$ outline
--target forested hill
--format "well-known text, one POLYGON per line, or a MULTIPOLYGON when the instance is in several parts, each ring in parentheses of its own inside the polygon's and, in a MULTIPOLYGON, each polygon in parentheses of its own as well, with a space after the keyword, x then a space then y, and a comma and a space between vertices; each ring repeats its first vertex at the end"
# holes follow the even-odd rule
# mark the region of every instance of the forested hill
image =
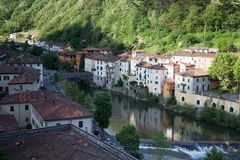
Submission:
POLYGON ((68 42, 74 47, 80 48, 89 45, 126 47, 129 48, 147 48, 151 51, 164 52, 191 45, 205 45, 211 47, 222 47, 221 50, 229 50, 240 49, 240 0, 20 0, 0 0, 0 34, 6 34, 25 30, 36 29, 40 32, 38 38, 47 39, 55 41, 68 42))

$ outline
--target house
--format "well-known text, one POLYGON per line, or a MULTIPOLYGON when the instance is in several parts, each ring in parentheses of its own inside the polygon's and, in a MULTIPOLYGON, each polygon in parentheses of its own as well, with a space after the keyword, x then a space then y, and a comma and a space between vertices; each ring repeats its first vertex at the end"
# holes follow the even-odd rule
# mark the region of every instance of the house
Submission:
POLYGON ((164 64, 164 66, 167 70, 167 79, 171 79, 174 80, 175 78, 175 74, 180 72, 180 65, 177 63, 172 62, 164 64))
POLYGON ((9 90, 9 94, 12 94, 27 91, 38 91, 40 88, 40 71, 35 69, 30 69, 28 70, 16 77, 11 80, 8 84, 9 90))
POLYGON ((166 97, 174 96, 175 94, 175 81, 172 79, 166 79, 164 82, 164 89, 163 96, 166 97))
POLYGON ((123 53, 117 56, 121 57, 120 64, 120 71, 121 77, 122 79, 124 75, 126 76, 130 76, 131 64, 132 55, 130 53, 127 52, 123 53))
POLYGON ((0 114, 14 115, 17 121, 20 128, 25 128, 27 124, 31 124, 33 128, 41 128, 59 125, 67 124, 71 124, 89 133, 92 133, 93 123, 92 125, 93 118, 92 114, 87 111, 84 107, 67 97, 57 92, 50 91, 44 90, 46 91, 28 91, 20 93, 9 95, 3 98, 0 102, 0 114))
POLYGON ((91 135, 76 127, 72 125, 62 125, 53 127, 35 130, 30 130, 0 135, 0 144, 5 157, 9 160, 25 160, 29 159, 34 160, 42 159, 55 160, 121 160, 136 160, 136 159, 121 149, 117 148, 102 141, 101 141, 96 137, 91 135))
POLYGON ((145 56, 146 52, 143 50, 133 50, 132 53, 131 64, 131 68, 130 72, 131 72, 130 74, 135 76, 136 74, 136 65, 140 63, 145 61, 145 56))
POLYGON ((149 93, 151 93, 155 95, 158 95, 163 93, 163 89, 165 77, 167 70, 163 65, 152 65, 146 62, 142 62, 136 65, 136 79, 139 86, 147 86, 149 91, 149 93))
POLYGON ((65 61, 70 63, 71 64, 75 66, 73 67, 77 70, 80 70, 81 60, 83 53, 84 52, 69 51, 65 52, 62 52, 58 54, 58 56, 61 61, 65 61))
POLYGON ((219 52, 219 49, 217 48, 212 48, 201 46, 203 47, 199 46, 200 47, 196 46, 197 47, 188 47, 190 48, 185 51, 189 51, 193 53, 210 53, 215 54, 219 52))
POLYGON ((14 116, 12 115, 0 115, 0 135, 1 133, 5 133, 19 131, 18 123, 17 122, 14 116))
POLYGON ((178 62, 176 63, 180 65, 179 66, 180 72, 184 72, 189 70, 195 68, 195 65, 193 64, 182 62, 178 62))
POLYGON ((207 72, 202 69, 198 69, 196 68, 183 72, 177 73, 175 76, 175 90, 176 92, 191 93, 195 93, 202 92, 210 90, 210 78, 207 72))
POLYGON ((98 54, 109 55, 113 55, 113 53, 111 49, 109 48, 85 48, 81 50, 87 55, 90 54, 98 54))
POLYGON ((163 64, 170 63, 171 56, 165 55, 154 54, 150 54, 145 56, 145 61, 148 63, 155 65, 159 65, 163 64))
POLYGON ((40 70, 40 86, 43 86, 43 65, 39 57, 31 55, 25 54, 17 54, 19 55, 15 55, 11 57, 7 60, 6 64, 10 66, 22 66, 29 67, 35 69, 40 70))

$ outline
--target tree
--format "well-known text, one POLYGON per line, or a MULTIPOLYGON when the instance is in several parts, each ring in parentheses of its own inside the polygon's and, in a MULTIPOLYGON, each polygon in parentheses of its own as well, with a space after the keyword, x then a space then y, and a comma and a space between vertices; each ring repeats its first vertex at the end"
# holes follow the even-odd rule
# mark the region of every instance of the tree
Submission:
POLYGON ((136 130, 134 126, 132 125, 126 125, 128 126, 124 126, 119 133, 117 133, 116 137, 119 142, 124 148, 125 150, 130 151, 137 151, 139 146, 139 135, 138 135, 136 130))
POLYGON ((54 55, 47 55, 45 54, 41 56, 42 62, 43 62, 43 66, 49 69, 54 70, 58 70, 60 61, 58 57, 54 55))
POLYGON ((236 60, 237 62, 237 58, 235 55, 228 53, 222 53, 220 54, 219 54, 215 57, 211 66, 209 70, 209 74, 212 78, 216 78, 220 80, 222 80, 221 81, 220 85, 224 88, 222 89, 229 89, 233 80, 234 76, 233 71, 233 65, 234 67, 236 60))
POLYGON ((205 156, 204 160, 227 160, 227 158, 226 158, 219 152, 214 148, 213 148, 210 153, 208 153, 206 157, 205 156))
POLYGON ((33 124, 29 123, 26 125, 26 129, 32 129, 32 125, 33 124))
POLYGON ((6 160, 6 158, 1 148, 0 150, 0 160, 6 160))
POLYGON ((240 82, 240 59, 239 57, 235 64, 233 68, 234 75, 234 79, 239 82, 240 82))
POLYGON ((103 130, 103 129, 108 127, 110 122, 110 120, 109 120, 112 114, 112 106, 110 96, 105 92, 99 92, 94 99, 95 110, 94 115, 95 120, 97 121, 99 126, 101 129, 101 136, 102 140, 104 139, 103 130))
POLYGON ((154 141, 157 146, 157 147, 161 147, 165 148, 169 147, 169 144, 167 143, 167 139, 162 131, 161 131, 159 132, 158 132, 154 138, 154 141))
POLYGON ((43 49, 42 48, 37 46, 33 46, 30 51, 30 54, 37 56, 41 56, 43 52, 43 49))

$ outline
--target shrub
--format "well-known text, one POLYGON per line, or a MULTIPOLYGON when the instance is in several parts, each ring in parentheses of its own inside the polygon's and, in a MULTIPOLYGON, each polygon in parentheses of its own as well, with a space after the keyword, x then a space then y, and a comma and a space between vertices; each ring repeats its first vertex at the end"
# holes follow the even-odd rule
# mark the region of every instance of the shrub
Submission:
POLYGON ((168 97, 166 100, 166 104, 169 105, 176 105, 177 103, 175 96, 170 96, 172 97, 168 97))
POLYGON ((32 124, 30 123, 26 125, 26 129, 32 129, 32 124))

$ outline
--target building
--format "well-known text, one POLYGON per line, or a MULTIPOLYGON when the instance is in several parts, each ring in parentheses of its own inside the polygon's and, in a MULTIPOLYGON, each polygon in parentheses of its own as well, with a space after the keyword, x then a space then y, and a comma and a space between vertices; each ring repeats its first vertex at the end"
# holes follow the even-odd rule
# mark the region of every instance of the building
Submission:
POLYGON ((175 77, 175 90, 176 92, 191 93, 196 93, 200 92, 209 91, 210 89, 210 77, 209 77, 207 72, 202 69, 192 69, 185 72, 181 72, 176 74, 175 77))
POLYGON ((113 53, 111 49, 109 48, 85 48, 81 50, 87 55, 90 54, 98 54, 109 55, 113 55, 113 53))
POLYGON ((164 82, 164 89, 163 96, 166 97, 170 97, 175 95, 175 81, 171 79, 166 79, 164 82))
POLYGON ((65 61, 70 63, 70 64, 74 65, 74 68, 79 71, 80 70, 81 60, 83 53, 81 52, 67 51, 69 52, 62 52, 58 54, 58 56, 61 61, 65 61))
POLYGON ((170 63, 171 56, 165 55, 154 54, 150 54, 145 56, 145 60, 146 62, 151 64, 154 65, 158 65, 170 63))
POLYGON ((136 74, 136 65, 140 63, 145 61, 145 56, 146 52, 143 50, 133 50, 132 53, 131 64, 131 68, 130 72, 131 72, 130 74, 135 76, 136 74))
POLYGON ((43 86, 43 65, 39 57, 31 55, 25 54, 18 54, 20 55, 15 55, 8 59, 6 63, 7 65, 18 66, 22 66, 29 67, 35 69, 40 70, 40 86, 43 86))
POLYGON ((17 121, 20 128, 25 128, 27 124, 31 124, 33 128, 41 128, 65 124, 71 124, 88 132, 92 134, 92 127, 93 127, 92 123, 93 119, 91 114, 82 106, 64 95, 59 93, 45 90, 46 91, 31 91, 13 94, 5 97, 0 101, 0 114, 14 115, 17 121))
POLYGON ((117 84, 117 83, 120 78, 120 59, 122 59, 121 57, 115 56, 109 56, 101 54, 90 54, 85 56, 85 71, 93 73, 93 82, 98 86, 106 86, 109 90, 113 85, 117 84))
POLYGON ((175 78, 175 74, 180 72, 180 65, 177 63, 169 62, 171 63, 168 63, 164 64, 164 66, 167 70, 167 79, 171 79, 174 80, 175 78))
POLYGON ((14 116, 12 115, 0 115, 0 134, 2 133, 6 133, 10 132, 19 131, 18 123, 17 122, 14 116))
POLYGON ((10 81, 9 81, 8 85, 9 89, 9 94, 12 94, 27 91, 38 91, 40 88, 40 71, 35 69, 30 69, 26 71, 18 76, 14 78, 10 81))
POLYGON ((21 160, 25 159, 38 160, 42 159, 57 160, 135 160, 135 158, 125 152, 110 145, 100 140, 84 131, 79 129, 72 125, 63 125, 41 129, 33 130, 4 134, 0 134, 0 144, 4 154, 8 160, 21 160))
POLYGON ((136 79, 139 86, 147 86, 149 91, 149 93, 151 93, 155 95, 158 95, 163 93, 163 89, 165 77, 167 70, 163 65, 152 65, 148 63, 144 62, 142 62, 136 65, 136 79))
POLYGON ((123 75, 128 76, 130 76, 131 67, 131 63, 132 55, 130 53, 126 52, 124 53, 123 53, 119 55, 118 56, 122 58, 120 61, 120 70, 121 78, 123 78, 123 75))

